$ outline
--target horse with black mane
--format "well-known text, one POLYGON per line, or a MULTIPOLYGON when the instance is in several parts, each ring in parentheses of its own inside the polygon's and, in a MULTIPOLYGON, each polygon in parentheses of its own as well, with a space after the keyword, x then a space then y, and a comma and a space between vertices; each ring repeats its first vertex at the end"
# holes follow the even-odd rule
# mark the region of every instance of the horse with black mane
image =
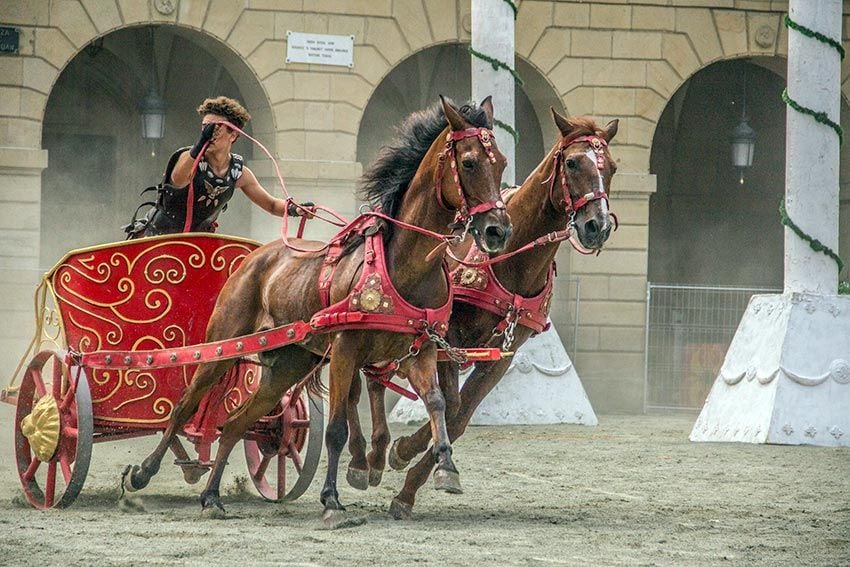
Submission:
MULTIPOLYGON (((454 250, 464 262, 455 262, 452 274, 455 298, 447 339, 453 345, 466 348, 501 345, 505 350, 518 348, 532 335, 543 331, 547 322, 555 273, 554 259, 560 242, 569 239, 580 253, 600 251, 611 231, 613 214, 608 211, 608 191, 616 166, 608 149, 608 142, 617 134, 618 120, 601 127, 588 117, 565 118, 552 109, 552 116, 562 136, 543 160, 520 187, 506 196, 506 205, 514 230, 504 251, 505 260, 489 264, 488 251, 466 241, 454 250)), ((449 437, 452 442, 463 433, 477 407, 505 374, 511 362, 509 358, 491 362, 478 362, 459 392, 458 387, 459 365, 454 362, 439 363, 439 379, 447 404, 446 412, 449 437)), ((370 483, 375 486, 382 475, 372 467, 383 468, 389 437, 383 406, 384 388, 371 380, 367 385, 373 417, 372 449, 367 458, 359 424, 352 424, 350 472, 368 466, 370 483)), ((434 465, 433 457, 426 455, 407 473, 404 487, 392 502, 390 510, 396 519, 410 519, 417 491, 424 483, 434 465)), ((426 449, 430 440, 428 425, 413 434, 397 439, 390 450, 388 460, 392 469, 403 470, 414 457, 426 449)), ((349 399, 350 408, 360 396, 360 383, 355 383, 349 399)), ((349 481, 355 488, 366 489, 363 483, 350 482, 358 479, 357 473, 349 475, 349 481)))
MULTIPOLYGON (((317 385, 319 367, 329 359, 329 419, 326 435, 328 469, 321 495, 326 525, 335 526, 344 520, 344 508, 340 502, 336 482, 339 456, 348 436, 346 403, 353 379, 362 366, 388 367, 407 379, 427 405, 437 466, 436 487, 453 493, 459 483, 446 428, 444 399, 437 381, 437 343, 446 332, 452 294, 442 254, 430 254, 435 246, 434 235, 448 235, 456 225, 472 234, 477 245, 491 253, 502 250, 512 230, 498 189, 506 162, 492 137, 493 108, 489 97, 478 106, 471 104, 458 108, 441 97, 441 103, 409 117, 400 127, 396 141, 384 148, 363 177, 362 192, 379 209, 358 218, 326 245, 298 239, 271 242, 251 253, 223 287, 207 328, 206 342, 236 337, 298 321, 309 321, 312 330, 302 342, 264 353, 262 360, 267 367, 257 392, 229 417, 222 430, 216 460, 201 499, 203 510, 223 510, 218 487, 229 453, 251 425, 275 407, 287 390, 307 376, 317 385)), ((229 371, 235 360, 201 363, 173 412, 161 442, 143 462, 125 472, 124 486, 129 490, 142 489, 156 472, 173 438, 195 412, 203 395, 229 371)))

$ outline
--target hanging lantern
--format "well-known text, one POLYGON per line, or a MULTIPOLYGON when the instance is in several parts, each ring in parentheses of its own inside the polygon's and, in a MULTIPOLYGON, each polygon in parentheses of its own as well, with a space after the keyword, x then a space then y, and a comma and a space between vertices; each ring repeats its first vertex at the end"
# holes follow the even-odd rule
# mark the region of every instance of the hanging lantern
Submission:
POLYGON ((755 131, 748 125, 745 115, 739 124, 733 129, 731 137, 732 163, 735 167, 739 169, 740 175, 740 184, 744 184, 744 170, 752 166, 756 135, 755 131))
POLYGON ((139 111, 141 115, 142 125, 142 137, 149 140, 158 140, 164 138, 165 128, 165 119, 167 107, 165 102, 159 95, 153 87, 139 105, 139 111))

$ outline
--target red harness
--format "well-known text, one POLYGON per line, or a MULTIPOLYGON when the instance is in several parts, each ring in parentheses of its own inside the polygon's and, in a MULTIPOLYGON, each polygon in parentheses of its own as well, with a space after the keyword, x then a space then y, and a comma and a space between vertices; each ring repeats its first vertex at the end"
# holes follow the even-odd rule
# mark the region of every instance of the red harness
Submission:
MULTIPOLYGON (((451 310, 452 294, 450 285, 448 302, 438 308, 419 308, 406 301, 394 287, 387 270, 383 236, 374 219, 368 219, 357 229, 365 238, 364 264, 359 280, 347 297, 333 305, 329 305, 329 293, 333 275, 338 264, 342 245, 332 246, 325 258, 319 280, 320 297, 325 308, 315 314, 309 323, 315 328, 331 328, 335 331, 356 328, 415 334, 428 338, 427 330, 443 337, 447 330, 451 310)), ((444 263, 444 270, 448 283, 448 270, 444 263)))
MULTIPOLYGON (((548 326, 548 317, 551 301, 553 284, 556 273, 554 262, 550 268, 544 287, 536 296, 528 298, 509 291, 499 282, 493 270, 492 265, 488 264, 481 268, 470 266, 460 266, 451 273, 454 296, 459 301, 470 304, 495 314, 503 318, 494 329, 494 336, 501 336, 510 326, 518 324, 531 329, 535 334, 543 332, 548 326)), ((465 258, 471 263, 480 263, 488 258, 474 244, 465 258)))

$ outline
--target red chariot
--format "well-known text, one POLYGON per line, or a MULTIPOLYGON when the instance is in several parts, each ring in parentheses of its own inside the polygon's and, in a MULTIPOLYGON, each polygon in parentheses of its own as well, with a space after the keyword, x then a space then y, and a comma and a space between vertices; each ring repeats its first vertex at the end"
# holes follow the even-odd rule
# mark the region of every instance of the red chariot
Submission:
MULTIPOLYGON (((18 471, 27 500, 37 508, 68 507, 79 494, 87 477, 93 443, 145 436, 165 430, 172 408, 193 376, 195 364, 223 354, 222 345, 202 345, 207 324, 219 293, 227 278, 259 243, 235 237, 199 233, 173 235, 109 244, 70 252, 45 274, 35 296, 37 332, 6 389, 0 390, 0 400, 16 405, 15 448, 18 471), (113 367, 101 358, 89 361, 86 354, 96 352, 120 358, 113 367)), ((289 501, 299 497, 308 487, 318 466, 323 440, 323 400, 297 386, 287 392, 274 411, 256 423, 243 439, 250 478, 262 497, 274 501, 289 501)), ((223 346, 240 362, 209 392, 194 418, 183 428, 182 437, 194 446, 197 458, 192 458, 179 438, 170 446, 187 482, 196 483, 212 464, 211 448, 226 417, 243 403, 257 387, 263 370, 259 359, 251 354, 275 347, 269 338, 250 336, 223 346)))

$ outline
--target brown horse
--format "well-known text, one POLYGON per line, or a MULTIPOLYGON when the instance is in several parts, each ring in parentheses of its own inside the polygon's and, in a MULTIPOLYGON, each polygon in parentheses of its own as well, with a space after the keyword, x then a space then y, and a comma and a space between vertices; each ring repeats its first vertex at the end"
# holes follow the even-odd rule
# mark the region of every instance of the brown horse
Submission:
MULTIPOLYGON (((617 133, 618 121, 614 120, 602 128, 589 118, 565 118, 552 110, 554 120, 562 136, 537 168, 507 201, 508 213, 514 221, 514 231, 504 252, 509 253, 543 236, 572 226, 582 246, 591 250, 600 250, 608 237, 612 227, 607 204, 607 191, 616 168, 606 145, 617 133), (604 140, 604 145, 592 141, 593 136, 604 140), (570 199, 565 199, 563 191, 569 191, 570 199)), ((458 393, 458 366, 455 362, 438 364, 440 384, 447 402, 447 421, 450 440, 454 440, 463 433, 476 408, 504 375, 510 364, 510 358, 493 362, 477 363, 473 372, 458 393)), ((493 273, 504 288, 523 297, 531 298, 539 295, 546 288, 558 247, 558 242, 530 249, 493 265, 493 273)), ((463 347, 492 346, 503 341, 494 332, 503 317, 455 298, 448 336, 450 344, 463 347)), ((383 464, 389 437, 383 410, 383 386, 371 381, 368 386, 373 418, 373 447, 368 459, 371 484, 375 485, 381 476, 370 468, 383 464)), ((425 455, 407 474, 404 487, 393 501, 390 510, 395 519, 409 519, 417 492, 434 466, 434 459, 425 455)), ((403 470, 412 458, 426 449, 429 442, 428 429, 426 425, 414 434, 397 439, 390 452, 389 463, 394 469, 403 470)), ((362 433, 358 442, 359 427, 352 427, 353 432, 350 447, 353 457, 350 467, 356 469, 364 463, 362 433)), ((515 350, 533 334, 530 328, 518 324, 513 344, 515 350)), ((359 384, 355 384, 349 403, 354 404, 360 393, 359 384)), ((457 251, 462 258, 470 248, 467 242, 457 251)), ((548 312, 548 299, 543 308, 548 312)), ((357 488, 365 487, 351 483, 357 488)))
MULTIPOLYGON (((480 106, 469 105, 458 108, 441 98, 442 104, 411 116, 400 126, 397 139, 382 151, 362 179, 362 193, 386 215, 408 224, 446 235, 457 211, 469 211, 467 226, 478 245, 493 252, 503 248, 512 230, 498 191, 506 160, 491 139, 493 111, 489 96, 480 106)), ((414 338, 425 336, 371 329, 349 329, 309 335, 305 341, 266 353, 263 360, 269 364, 257 392, 224 423, 214 467, 201 498, 202 508, 223 511, 218 488, 228 454, 252 424, 273 408, 287 390, 305 377, 330 354, 329 419, 326 435, 328 470, 321 497, 326 525, 333 526, 344 520, 344 507, 340 504, 336 484, 339 455, 348 437, 346 402, 353 378, 362 366, 392 361, 399 362, 397 373, 407 378, 415 391, 425 400, 431 421, 435 458, 444 474, 439 488, 452 492, 457 472, 452 460, 445 421, 445 403, 436 378, 436 346, 430 340, 421 345, 417 355, 411 348, 414 338)), ((326 306, 319 289, 327 263, 320 243, 313 243, 317 253, 292 251, 283 241, 275 241, 251 253, 223 287, 207 329, 206 341, 225 339, 300 320, 309 321, 326 306)), ((381 233, 390 283, 402 298, 419 309, 433 309, 446 304, 450 294, 441 254, 429 254, 438 242, 424 234, 381 221, 371 229, 381 233)), ((201 364, 176 407, 161 442, 140 466, 134 466, 123 482, 127 489, 142 489, 157 471, 172 439, 197 409, 204 394, 234 365, 233 360, 201 364)), ((374 260, 364 244, 366 232, 349 237, 335 262, 328 296, 333 305, 348 298, 366 264, 374 260)), ((293 240, 302 251, 310 242, 293 240)))

